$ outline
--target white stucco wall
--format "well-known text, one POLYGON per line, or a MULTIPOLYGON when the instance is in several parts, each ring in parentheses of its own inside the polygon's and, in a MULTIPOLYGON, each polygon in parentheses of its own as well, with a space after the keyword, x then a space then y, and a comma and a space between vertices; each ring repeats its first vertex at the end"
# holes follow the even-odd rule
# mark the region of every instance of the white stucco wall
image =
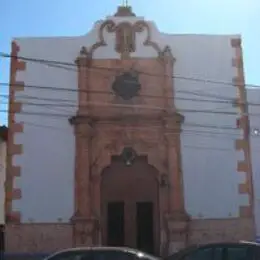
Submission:
MULTIPOLYGON (((16 178, 15 186, 22 189, 22 199, 14 202, 14 210, 22 211, 22 222, 43 222, 68 221, 73 213, 74 157, 75 150, 73 129, 68 122, 68 118, 76 113, 77 101, 77 77, 76 68, 72 66, 68 70, 51 67, 45 64, 37 62, 27 62, 26 72, 18 72, 17 80, 23 80, 27 85, 46 86, 54 89, 49 90, 36 87, 26 87, 25 91, 16 98, 20 100, 24 100, 23 113, 16 115, 16 122, 22 121, 25 125, 24 133, 15 135, 15 142, 24 144, 23 155, 15 157, 14 163, 22 166, 21 178, 16 178), (25 104, 25 102, 46 104, 34 106, 25 104), (51 101, 43 98, 58 100, 50 106, 51 101), (61 103, 68 104, 62 108, 56 106, 61 103), (35 113, 36 115, 26 114, 26 112, 35 113), (65 91, 60 88, 71 89, 65 91), (53 114, 59 114, 56 118, 53 114), (27 96, 32 97, 30 101, 27 96)), ((177 106, 185 116, 184 130, 182 134, 183 169, 185 188, 185 201, 188 212, 195 218, 217 218, 238 217, 238 206, 247 203, 247 197, 238 194, 238 183, 243 182, 243 175, 236 172, 237 160, 241 155, 234 150, 234 141, 241 133, 237 130, 223 129, 236 127, 236 117, 237 109, 228 104, 209 102, 196 102, 184 99, 209 99, 208 94, 219 95, 230 100, 236 96, 236 89, 231 86, 208 84, 202 81, 186 80, 175 79, 176 101, 177 106), (212 110, 223 113, 219 114, 210 113, 205 114, 183 110, 212 110), (193 95, 184 91, 199 92, 199 96, 193 95), (227 115, 226 112, 232 112, 234 115, 227 115), (202 125, 195 128, 194 124, 202 125)), ((230 82, 236 71, 231 67, 231 60, 234 54, 230 44, 230 36, 184 35, 170 35, 159 33, 154 24, 150 23, 153 38, 162 48, 169 44, 176 59, 174 70, 174 75, 187 77, 230 82)), ((102 22, 98 22, 90 33, 84 36, 71 38, 67 37, 49 38, 30 38, 16 39, 20 47, 20 56, 73 63, 82 46, 89 47, 97 41, 97 30, 102 22)), ((114 50, 114 36, 105 32, 105 38, 108 45, 97 50, 94 54, 94 58, 120 58, 114 50)), ((137 49, 132 57, 154 57, 158 54, 151 48, 141 45, 145 38, 146 32, 137 35, 137 49)), ((118 21, 130 18, 122 18, 108 17, 118 21)), ((129 20, 133 22, 141 18, 136 17, 129 20)))
POLYGON ((5 187, 6 169, 6 142, 0 138, 0 224, 4 224, 5 222, 5 187))
POLYGON ((182 135, 183 167, 185 194, 185 200, 187 211, 195 218, 222 218, 237 217, 239 212, 239 205, 248 205, 248 196, 238 194, 238 184, 244 181, 245 174, 241 173, 237 173, 237 163, 238 159, 243 159, 243 154, 234 150, 234 141, 241 135, 241 131, 236 128, 237 108, 233 107, 231 102, 236 96, 237 91, 235 87, 230 84, 236 73, 235 69, 231 65, 231 61, 235 51, 231 48, 230 37, 226 36, 195 36, 172 36, 172 49, 176 58, 175 75, 190 78, 190 80, 175 78, 176 100, 177 107, 182 110, 185 117, 184 129, 182 135), (225 82, 228 84, 207 83, 203 82, 204 79, 214 82, 225 82), (210 113, 200 113, 201 110, 206 110, 210 113), (196 101, 193 99, 200 99, 208 101, 196 101), (202 79, 197 81, 194 79, 202 79))
POLYGON ((260 105, 260 89, 254 88, 248 88, 247 92, 247 96, 249 104, 250 124, 252 134, 251 135, 251 148, 253 173, 254 189, 255 218, 256 226, 256 233, 259 238, 260 234, 260 192, 259 188, 260 178, 260 115, 259 111, 260 105))

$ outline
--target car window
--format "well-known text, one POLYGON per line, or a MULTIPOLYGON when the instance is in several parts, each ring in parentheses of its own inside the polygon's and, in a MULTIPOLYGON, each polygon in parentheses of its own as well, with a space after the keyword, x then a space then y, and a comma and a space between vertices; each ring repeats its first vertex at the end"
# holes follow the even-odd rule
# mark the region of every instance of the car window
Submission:
POLYGON ((219 247, 207 247, 205 248, 199 248, 193 251, 188 253, 182 258, 180 259, 185 260, 222 260, 223 258, 223 248, 219 247))
POLYGON ((136 256, 135 255, 130 253, 131 252, 127 252, 112 250, 105 250, 95 251, 95 249, 92 253, 92 259, 90 260, 136 260, 136 256))
POLYGON ((47 258, 46 260, 91 260, 90 257, 91 257, 89 252, 83 251, 71 251, 67 252, 64 252, 58 253, 47 258))
POLYGON ((226 248, 226 250, 225 255, 226 253, 225 259, 228 260, 253 260, 253 254, 252 247, 248 246, 233 246, 226 248))
POLYGON ((213 259, 213 252, 212 248, 201 248, 196 250, 192 252, 191 252, 185 256, 184 256, 183 260, 209 260, 213 259))
POLYGON ((255 251, 254 249, 255 257, 254 259, 257 259, 255 260, 260 259, 260 246, 256 246, 254 247, 255 251))
POLYGON ((223 254, 224 252, 222 247, 215 247, 213 248, 214 252, 213 250, 214 258, 214 260, 220 260, 224 259, 223 254))

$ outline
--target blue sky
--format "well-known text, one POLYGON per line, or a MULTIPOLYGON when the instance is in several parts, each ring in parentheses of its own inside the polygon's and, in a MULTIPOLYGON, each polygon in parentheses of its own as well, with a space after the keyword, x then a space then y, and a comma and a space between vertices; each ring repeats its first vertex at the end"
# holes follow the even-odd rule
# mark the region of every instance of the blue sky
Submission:
MULTIPOLYGON (((148 19, 155 21, 159 30, 170 33, 176 33, 231 34, 242 34, 243 40, 244 58, 246 78, 247 83, 260 85, 260 74, 258 71, 258 62, 260 59, 260 32, 259 28, 260 20, 260 0, 158 0, 128 0, 129 4, 131 4, 135 13, 148 19)), ((86 34, 92 26, 95 21, 103 18, 115 12, 117 6, 123 2, 122 0, 99 0, 94 1, 86 0, 24 0, 0 0, 0 8, 1 12, 0 19, 1 28, 0 39, 0 52, 9 52, 12 37, 45 36, 74 36, 86 34)), ((0 57, 0 82, 8 82, 9 78, 9 61, 0 57)), ((0 111, 0 123, 6 123, 6 113, 0 111)), ((6 110, 6 98, 0 97, 1 104, 0 108, 6 110)), ((1 89, 1 95, 8 93, 6 86, 1 89)))

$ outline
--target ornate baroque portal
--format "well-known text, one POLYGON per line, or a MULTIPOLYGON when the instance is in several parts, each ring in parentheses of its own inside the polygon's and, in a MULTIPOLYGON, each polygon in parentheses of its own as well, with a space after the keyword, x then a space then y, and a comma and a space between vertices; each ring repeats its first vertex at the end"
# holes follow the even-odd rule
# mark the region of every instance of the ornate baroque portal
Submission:
MULTIPOLYGON (((99 41, 89 48, 82 47, 76 62, 78 66, 79 107, 76 115, 69 122, 74 125, 76 144, 75 171, 75 213, 71 220, 74 226, 74 241, 75 245, 107 244, 112 245, 125 245, 141 248, 163 254, 167 252, 173 243, 183 246, 187 243, 188 225, 189 218, 185 214, 182 181, 180 139, 181 125, 184 118, 175 108, 173 99, 174 95, 174 84, 172 76, 174 63, 174 59, 168 46, 162 49, 151 39, 150 26, 144 21, 138 21, 133 24, 125 22, 117 24, 111 20, 102 23, 99 30, 99 41), (109 59, 103 60, 93 59, 93 55, 96 50, 107 45, 104 35, 104 31, 114 35, 115 41, 114 50, 121 54, 121 59, 109 59), (138 48, 152 48, 157 52, 157 57, 151 58, 131 58, 131 54, 138 48), (144 42, 137 47, 136 38, 142 33, 147 36, 144 42), (101 74, 97 72, 99 67, 108 67, 101 74), (161 74, 161 77, 150 77, 149 73, 161 74), (140 220, 145 217, 147 220, 147 225, 140 220), (122 98, 119 103, 115 96, 122 98), (134 100, 130 105, 128 100, 134 100), (111 233, 110 229, 117 230, 111 233)), ((134 15, 129 7, 120 7, 117 16, 128 14, 134 15)))

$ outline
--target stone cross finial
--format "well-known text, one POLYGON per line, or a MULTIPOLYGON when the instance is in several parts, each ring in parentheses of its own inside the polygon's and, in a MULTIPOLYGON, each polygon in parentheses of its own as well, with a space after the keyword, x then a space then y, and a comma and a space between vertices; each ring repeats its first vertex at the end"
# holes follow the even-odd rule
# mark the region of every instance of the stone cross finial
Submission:
POLYGON ((123 6, 127 7, 128 5, 128 0, 123 0, 123 6))

